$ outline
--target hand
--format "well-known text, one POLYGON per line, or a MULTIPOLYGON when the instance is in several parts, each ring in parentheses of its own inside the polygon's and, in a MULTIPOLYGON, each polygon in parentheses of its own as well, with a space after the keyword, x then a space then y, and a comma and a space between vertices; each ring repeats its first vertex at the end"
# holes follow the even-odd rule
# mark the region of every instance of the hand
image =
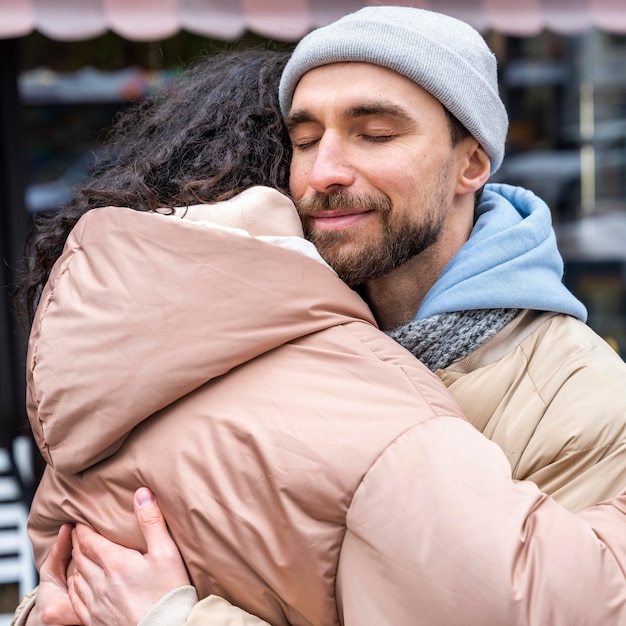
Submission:
POLYGON ((178 587, 191 584, 180 553, 169 535, 163 515, 149 489, 141 488, 135 493, 134 504, 136 518, 146 543, 147 550, 145 554, 115 544, 85 525, 77 525, 72 534, 72 556, 74 560, 74 572, 69 581, 70 598, 77 614, 86 626, 125 626, 138 623, 149 610, 165 595, 178 587))
POLYGON ((73 608, 68 594, 66 574, 72 551, 71 535, 72 525, 66 524, 61 527, 57 539, 50 552, 40 569, 40 582, 38 587, 35 606, 29 614, 26 622, 26 626, 73 626, 82 624, 73 608))

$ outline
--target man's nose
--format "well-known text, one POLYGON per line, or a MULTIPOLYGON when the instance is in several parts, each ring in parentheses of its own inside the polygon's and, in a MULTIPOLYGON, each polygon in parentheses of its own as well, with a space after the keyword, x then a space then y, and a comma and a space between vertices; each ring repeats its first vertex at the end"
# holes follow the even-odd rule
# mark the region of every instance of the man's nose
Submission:
POLYGON ((319 142, 312 167, 309 173, 309 185, 317 192, 326 193, 352 185, 355 179, 355 171, 350 161, 348 151, 339 139, 330 136, 325 136, 319 142))

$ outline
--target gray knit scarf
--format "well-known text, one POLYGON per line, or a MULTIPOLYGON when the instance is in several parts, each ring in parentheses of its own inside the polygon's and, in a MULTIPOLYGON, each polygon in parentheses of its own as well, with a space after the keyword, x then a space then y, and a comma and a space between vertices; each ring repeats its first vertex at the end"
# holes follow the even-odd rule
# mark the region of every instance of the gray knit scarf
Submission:
POLYGON ((414 320, 404 326, 385 332, 408 350, 432 371, 444 368, 466 356, 485 343, 518 315, 519 309, 501 309, 473 310, 438 314, 426 319, 414 320))

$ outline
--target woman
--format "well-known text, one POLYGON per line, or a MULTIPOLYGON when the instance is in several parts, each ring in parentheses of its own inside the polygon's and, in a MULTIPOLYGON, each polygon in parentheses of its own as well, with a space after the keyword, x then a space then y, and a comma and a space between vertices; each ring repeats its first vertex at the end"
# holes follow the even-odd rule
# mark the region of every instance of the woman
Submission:
POLYGON ((366 304, 321 262, 269 241, 195 223, 197 202, 217 202, 258 184, 285 189, 289 153, 274 95, 284 55, 244 51, 202 64, 154 106, 143 107, 120 122, 109 157, 71 206, 54 215, 31 242, 32 269, 22 291, 28 307, 38 297, 30 338, 28 362, 28 412, 47 467, 31 508, 30 530, 36 561, 40 566, 63 522, 85 521, 107 537, 137 550, 144 546, 130 508, 134 491, 143 484, 155 491, 200 597, 217 592, 275 624, 339 624, 334 584, 349 502, 366 474, 387 447, 404 432, 439 414, 474 435, 440 381, 413 357, 377 329, 366 304), (214 545, 209 563, 204 556, 205 545, 214 545))

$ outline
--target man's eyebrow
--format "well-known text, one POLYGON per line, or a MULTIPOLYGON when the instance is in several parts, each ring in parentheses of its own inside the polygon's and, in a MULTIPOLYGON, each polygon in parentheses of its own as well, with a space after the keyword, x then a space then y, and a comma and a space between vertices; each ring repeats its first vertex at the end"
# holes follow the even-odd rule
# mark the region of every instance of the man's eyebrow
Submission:
POLYGON ((290 130, 298 125, 316 121, 315 118, 311 113, 305 109, 297 109, 299 110, 292 111, 286 116, 285 122, 287 129, 290 130))
MULTIPOLYGON (((394 103, 382 102, 363 103, 350 107, 344 111, 343 116, 346 119, 356 119, 362 117, 373 116, 390 118, 399 121, 410 121, 411 117, 403 108, 394 103)), ((317 121, 315 116, 311 112, 306 109, 298 109, 289 113, 286 119, 286 126, 290 130, 299 125, 317 121)))
POLYGON ((377 101, 370 103, 363 103, 348 109, 344 112, 344 118, 349 119, 370 116, 385 117, 401 121, 407 121, 411 119, 406 110, 394 103, 377 101))

